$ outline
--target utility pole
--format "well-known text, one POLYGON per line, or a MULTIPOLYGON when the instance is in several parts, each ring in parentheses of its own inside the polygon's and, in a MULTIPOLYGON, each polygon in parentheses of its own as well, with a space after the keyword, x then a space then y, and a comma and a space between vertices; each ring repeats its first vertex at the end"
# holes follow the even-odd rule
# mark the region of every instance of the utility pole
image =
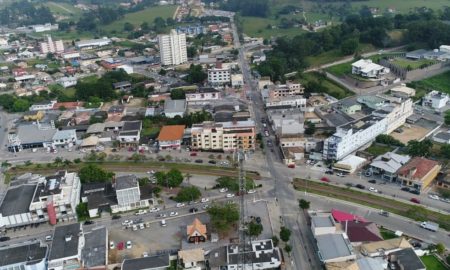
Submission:
POLYGON ((245 227, 246 229, 245 220, 245 195, 246 191, 245 186, 245 172, 243 166, 244 161, 245 157, 243 149, 238 150, 237 154, 239 170, 239 197, 240 209, 239 242, 239 261, 240 269, 245 270, 246 268, 246 254, 247 250, 246 235, 245 227))

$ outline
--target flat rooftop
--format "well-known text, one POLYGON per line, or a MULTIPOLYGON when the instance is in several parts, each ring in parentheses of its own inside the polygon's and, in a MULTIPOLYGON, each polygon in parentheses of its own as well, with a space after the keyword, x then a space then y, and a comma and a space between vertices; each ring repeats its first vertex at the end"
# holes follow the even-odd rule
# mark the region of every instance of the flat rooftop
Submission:
POLYGON ((82 259, 86 268, 89 268, 97 266, 103 266, 107 265, 106 250, 107 252, 107 231, 105 227, 97 228, 90 231, 84 233, 85 240, 85 244, 82 253, 82 259))
POLYGON ((170 265, 169 256, 169 254, 165 254, 157 256, 132 259, 127 259, 123 261, 121 270, 134 270, 155 269, 164 269, 170 265))
POLYGON ((36 242, 23 245, 20 244, 16 246, 6 246, 0 249, 0 266, 5 266, 22 263, 26 262, 28 264, 33 264, 33 262, 38 262, 45 258, 47 253, 48 248, 46 244, 42 244, 39 242, 36 242))
POLYGON ((332 219, 332 216, 330 215, 326 215, 328 216, 313 216, 311 217, 311 221, 314 225, 316 228, 323 227, 334 227, 335 225, 332 219))
POLYGON ((72 224, 66 225, 56 227, 54 231, 52 245, 49 257, 49 260, 53 260, 67 257, 76 256, 78 253, 79 234, 81 230, 80 223, 76 223, 72 224))
POLYGON ((350 243, 348 239, 344 238, 343 234, 326 234, 324 235, 320 235, 316 236, 317 245, 320 253, 320 256, 324 261, 336 258, 345 257, 353 255, 353 251, 350 243))
POLYGON ((38 184, 26 184, 15 187, 9 188, 0 206, 0 212, 4 217, 18 214, 27 213, 29 212, 29 207, 33 197, 35 191, 38 184))

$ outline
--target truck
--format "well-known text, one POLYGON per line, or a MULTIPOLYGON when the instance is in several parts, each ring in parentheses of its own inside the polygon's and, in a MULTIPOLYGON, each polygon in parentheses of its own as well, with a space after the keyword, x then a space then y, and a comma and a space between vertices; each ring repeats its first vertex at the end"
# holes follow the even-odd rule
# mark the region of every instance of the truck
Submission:
POLYGON ((420 227, 431 231, 435 232, 439 229, 439 225, 436 223, 428 221, 427 221, 420 223, 420 227))

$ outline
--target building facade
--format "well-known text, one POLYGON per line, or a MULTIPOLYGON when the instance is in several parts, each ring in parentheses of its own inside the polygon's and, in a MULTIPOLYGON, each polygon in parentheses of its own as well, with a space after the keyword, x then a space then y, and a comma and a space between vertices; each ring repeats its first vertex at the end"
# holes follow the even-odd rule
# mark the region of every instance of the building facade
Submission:
POLYGON ((229 68, 228 68, 214 67, 216 68, 208 69, 208 82, 211 84, 216 85, 229 84, 231 80, 231 73, 229 68))
POLYGON ((159 35, 158 38, 160 53, 161 65, 178 65, 187 62, 186 34, 182 33, 178 34, 173 28, 169 34, 165 35, 159 35))

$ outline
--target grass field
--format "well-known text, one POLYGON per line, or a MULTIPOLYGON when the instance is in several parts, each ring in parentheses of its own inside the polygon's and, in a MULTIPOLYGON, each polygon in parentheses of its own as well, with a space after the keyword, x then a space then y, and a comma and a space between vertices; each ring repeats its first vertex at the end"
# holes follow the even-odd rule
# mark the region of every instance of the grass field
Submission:
POLYGON ((54 40, 61 39, 67 41, 80 39, 90 39, 95 37, 94 33, 90 32, 66 31, 50 31, 52 32, 34 33, 33 34, 34 37, 42 37, 50 33, 53 39, 54 40))
POLYGON ((433 255, 426 255, 426 256, 419 257, 425 265, 426 267, 426 269, 439 270, 449 270, 449 268, 447 267, 442 263, 433 255))
POLYGON ((326 68, 326 72, 327 71, 336 76, 341 77, 345 75, 351 74, 352 70, 351 62, 348 62, 344 63, 336 65, 326 68))
POLYGON ((380 233, 383 239, 386 240, 393 239, 398 237, 393 231, 382 228, 380 228, 380 233))
MULTIPOLYGON (((326 93, 338 99, 340 99, 353 95, 353 93, 347 89, 344 88, 330 80, 325 78, 324 80, 323 78, 321 84, 327 89, 326 93)), ((301 83, 305 85, 306 84, 311 81, 319 82, 320 74, 319 74, 315 72, 311 72, 309 73, 305 73, 301 76, 303 76, 300 80, 301 83)))
POLYGON ((450 71, 447 71, 447 72, 428 78, 420 81, 414 82, 416 88, 421 89, 423 89, 427 91, 432 90, 436 90, 448 93, 450 94, 450 71))
POLYGON ((133 13, 128 13, 121 19, 103 27, 104 30, 109 31, 115 31, 119 33, 123 32, 123 27, 126 22, 130 23, 137 27, 144 22, 148 22, 149 24, 153 24, 155 18, 160 17, 164 19, 172 18, 176 9, 176 6, 159 6, 155 7, 151 7, 144 10, 133 13))
POLYGON ((46 2, 48 3, 44 3, 45 7, 46 5, 54 15, 59 16, 67 17, 69 19, 75 20, 79 18, 81 16, 82 10, 71 5, 66 3, 65 3, 46 2))
POLYGON ((275 26, 279 24, 279 20, 273 18, 269 18, 249 17, 245 16, 240 18, 243 26, 243 32, 248 35, 254 37, 259 37, 268 38, 273 37, 288 36, 292 37, 306 32, 300 28, 293 28, 285 29, 275 28, 277 29, 267 28, 268 24, 269 25, 275 26))
POLYGON ((412 70, 420 68, 423 65, 431 65, 437 62, 433 60, 424 59, 418 60, 411 60, 404 58, 396 58, 392 60, 392 63, 398 66, 404 68, 408 68, 409 66, 412 70))
POLYGON ((388 146, 384 146, 375 144, 373 144, 364 151, 367 152, 375 156, 378 156, 386 153, 392 150, 392 148, 388 146))

